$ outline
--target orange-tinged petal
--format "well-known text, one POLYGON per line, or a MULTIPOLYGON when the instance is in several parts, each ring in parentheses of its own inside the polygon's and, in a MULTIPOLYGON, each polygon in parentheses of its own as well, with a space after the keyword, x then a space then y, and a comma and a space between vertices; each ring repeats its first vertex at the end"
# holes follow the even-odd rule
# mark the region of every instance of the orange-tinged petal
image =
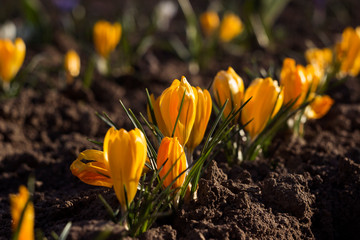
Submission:
POLYGON ((21 38, 17 38, 14 43, 7 39, 3 40, 0 40, 0 77, 3 81, 8 82, 10 82, 14 77, 17 73, 22 65, 24 60, 26 51, 26 47, 24 42, 21 38))
POLYGON ((184 173, 171 185, 171 184, 182 172, 186 170, 186 158, 185 153, 182 146, 176 137, 172 138, 166 137, 162 140, 158 151, 157 162, 157 168, 159 169, 165 163, 159 174, 160 177, 163 178, 166 176, 163 183, 165 187, 171 186, 172 189, 175 189, 181 187, 185 179, 185 175, 184 173))
POLYGON ((330 109, 334 102, 334 101, 331 97, 327 96, 329 95, 319 96, 320 95, 316 96, 311 104, 307 107, 305 112, 308 119, 318 119, 323 117, 330 109))
POLYGON ((105 58, 108 58, 109 54, 115 49, 120 40, 122 31, 121 25, 118 23, 110 24, 112 23, 102 20, 97 22, 94 26, 93 35, 95 48, 99 55, 100 55, 105 58))
POLYGON ((83 182, 91 185, 108 187, 112 187, 113 183, 111 177, 111 173, 109 170, 109 165, 102 151, 94 150, 85 150, 79 154, 78 158, 74 161, 70 167, 72 174, 78 177, 83 182))
MULTIPOLYGON (((21 185, 19 188, 19 194, 10 194, 11 213, 13 221, 12 226, 13 232, 16 230, 20 221, 21 214, 30 196, 28 191, 25 186, 21 185)), ((32 202, 29 202, 25 210, 23 219, 21 223, 20 230, 18 237, 19 240, 34 240, 34 220, 35 216, 34 211, 34 207, 32 202)))
POLYGON ((205 36, 209 36, 213 34, 219 26, 220 22, 219 17, 217 13, 213 11, 208 11, 203 13, 202 13, 199 18, 202 30, 204 32, 205 36))

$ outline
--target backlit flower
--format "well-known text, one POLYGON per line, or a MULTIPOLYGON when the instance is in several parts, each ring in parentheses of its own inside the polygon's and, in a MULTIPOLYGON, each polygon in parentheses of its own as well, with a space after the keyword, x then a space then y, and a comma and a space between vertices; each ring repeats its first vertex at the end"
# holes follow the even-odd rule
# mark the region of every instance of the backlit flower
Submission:
POLYGON ((259 78, 252 82, 250 86, 246 89, 244 97, 244 101, 245 101, 252 97, 250 101, 246 104, 241 112, 241 118, 243 125, 251 121, 244 129, 249 133, 251 138, 254 139, 265 127, 268 121, 273 117, 274 117, 281 107, 283 102, 283 92, 279 87, 277 82, 270 78, 263 79, 259 78))
POLYGON ((284 104, 297 100, 293 106, 294 110, 295 109, 302 104, 305 100, 307 93, 309 85, 306 71, 305 67, 301 65, 296 65, 295 60, 290 58, 285 58, 283 64, 281 71, 280 78, 280 82, 284 89, 284 104))
POLYGON ((17 229, 19 224, 20 224, 20 220, 22 212, 24 211, 24 216, 21 223, 19 234, 17 239, 22 240, 34 240, 34 207, 32 202, 29 202, 27 206, 26 205, 28 201, 30 196, 28 191, 26 187, 22 185, 19 188, 19 194, 10 194, 10 199, 12 220, 12 229, 14 234, 17 229), (25 207, 27 208, 24 210, 25 207))
POLYGON ((226 100, 229 100, 224 110, 224 116, 227 117, 233 109, 237 110, 241 107, 241 103, 243 98, 244 90, 244 86, 242 78, 236 73, 232 67, 229 67, 227 71, 219 71, 215 77, 213 84, 213 92, 217 103, 219 107, 223 106, 226 100))
POLYGON ((330 97, 327 95, 321 96, 319 95, 314 98, 314 99, 306 109, 305 113, 307 118, 312 119, 318 119, 323 117, 330 109, 334 102, 334 100, 330 97))
POLYGON ((114 128, 110 128, 107 133, 104 140, 104 155, 108 162, 111 175, 111 177, 116 195, 123 209, 126 208, 125 189, 128 203, 131 203, 135 196, 142 171, 146 160, 147 152, 147 143, 144 134, 137 128, 128 132, 124 129, 116 130, 114 128))
POLYGON ((333 57, 332 50, 328 48, 318 49, 320 48, 312 48, 305 51, 305 57, 308 63, 313 65, 317 65, 321 68, 326 69, 331 63, 333 59, 333 57))
POLYGON ((219 34, 220 40, 224 42, 228 42, 230 41, 239 35, 243 30, 243 24, 239 17, 236 15, 232 13, 228 13, 226 14, 225 14, 220 25, 220 30, 219 34))
POLYGON ((7 39, 0 39, 0 77, 3 81, 8 83, 12 80, 19 70, 23 63, 25 57, 26 47, 24 42, 21 38, 17 38, 14 43, 11 40, 7 39))
POLYGON ((196 98, 196 115, 194 125, 190 135, 190 137, 187 143, 186 142, 186 147, 190 150, 191 154, 195 148, 199 145, 203 138, 210 118, 212 107, 212 101, 211 97, 209 93, 206 89, 204 90, 203 90, 199 87, 192 87, 196 98))
POLYGON ((165 187, 171 186, 172 189, 175 189, 181 187, 185 179, 185 174, 183 174, 171 185, 171 184, 182 172, 186 170, 186 158, 184 150, 182 146, 176 137, 173 138, 165 137, 162 141, 159 148, 157 158, 157 168, 159 169, 165 163, 159 174, 160 177, 163 178, 166 176, 163 183, 165 187))
MULTIPOLYGON (((153 109, 157 126, 164 136, 170 136, 171 132, 170 134, 167 129, 164 121, 162 117, 159 105, 160 98, 159 96, 156 100, 153 94, 151 94, 150 97, 151 104, 153 107, 153 109)), ((151 123, 155 124, 154 118, 153 120, 151 115, 149 106, 148 105, 147 110, 148 117, 151 123)))
POLYGON ((169 134, 172 134, 176 123, 176 126, 174 136, 178 138, 179 142, 184 146, 188 140, 192 129, 194 124, 196 113, 196 107, 195 96, 193 90, 191 86, 188 82, 185 77, 181 77, 181 81, 175 79, 170 87, 164 90, 160 97, 159 102, 159 106, 162 118, 164 121, 167 130, 165 131, 169 134), (179 114, 181 103, 184 96, 184 99, 180 115, 179 114), (178 122, 177 120, 178 114, 179 116, 178 122))
POLYGON ((87 184, 91 185, 109 187, 113 187, 113 182, 111 178, 111 174, 108 161, 104 156, 104 152, 97 150, 85 150, 79 154, 77 159, 71 164, 70 169, 73 175, 78 177, 82 181, 87 184))
POLYGON ((209 11, 202 13, 199 20, 200 20, 201 27, 205 35, 205 36, 209 36, 213 34, 219 26, 220 22, 219 17, 217 13, 213 11, 209 11))
POLYGON ((64 67, 67 75, 67 79, 68 83, 71 83, 73 77, 77 77, 79 75, 80 71, 80 58, 78 54, 73 50, 69 50, 66 54, 65 56, 64 63, 64 67))
POLYGON ((114 50, 119 42, 121 37, 122 29, 121 25, 118 23, 110 24, 112 23, 103 20, 96 22, 96 23, 93 30, 93 36, 94 40, 95 48, 98 54, 105 58, 108 58, 109 54, 114 50))

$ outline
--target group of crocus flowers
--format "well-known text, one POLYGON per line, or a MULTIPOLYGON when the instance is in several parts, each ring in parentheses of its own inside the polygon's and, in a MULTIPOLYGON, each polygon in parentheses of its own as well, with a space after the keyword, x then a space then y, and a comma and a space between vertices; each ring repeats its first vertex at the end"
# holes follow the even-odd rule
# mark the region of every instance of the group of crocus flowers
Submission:
MULTIPOLYGON (((186 171, 191 162, 187 163, 187 156, 190 156, 194 150, 200 143, 203 137, 211 114, 212 102, 210 95, 207 90, 193 87, 188 83, 185 77, 182 77, 181 81, 175 79, 170 87, 169 86, 156 101, 152 95, 151 102, 155 115, 153 120, 149 112, 150 121, 157 125, 164 136, 161 140, 157 155, 156 163, 164 187, 169 187, 177 191, 183 185, 186 175, 186 171)), ((78 157, 72 164, 70 168, 73 174, 86 183, 92 185, 108 187, 113 187, 123 211, 127 209, 126 203, 131 203, 135 196, 141 175, 146 167, 145 164, 147 157, 147 143, 144 134, 137 128, 128 132, 123 129, 117 130, 110 128, 105 137, 103 145, 103 151, 95 150, 86 150, 80 153, 78 157)))
POLYGON ((244 26, 240 18, 235 14, 230 12, 225 14, 221 22, 217 12, 213 11, 208 11, 201 14, 199 19, 201 27, 203 32, 206 37, 211 37, 218 31, 218 37, 220 41, 225 42, 229 42, 243 32, 244 26))
POLYGON ((25 58, 26 46, 24 42, 21 38, 18 38, 13 41, 9 39, 0 39, 0 81, 2 81, 5 89, 9 88, 11 82, 19 70, 22 65, 25 58))

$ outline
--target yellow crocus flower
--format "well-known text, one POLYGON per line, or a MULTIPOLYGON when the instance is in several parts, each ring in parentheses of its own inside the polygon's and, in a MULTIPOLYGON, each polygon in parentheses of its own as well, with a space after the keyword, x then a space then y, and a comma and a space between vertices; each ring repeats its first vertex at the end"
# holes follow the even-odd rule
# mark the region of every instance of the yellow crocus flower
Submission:
POLYGON ((219 37, 222 42, 228 42, 235 38, 236 37, 242 32, 244 27, 242 22, 238 16, 232 13, 229 13, 225 14, 220 25, 220 28, 219 37))
POLYGON ((144 165, 146 160, 147 152, 147 143, 144 134, 137 128, 128 132, 124 129, 116 130, 114 128, 110 128, 107 133, 104 140, 104 155, 108 162, 115 192, 123 210, 126 209, 125 188, 128 203, 131 203, 135 196, 144 165))
POLYGON ((244 128, 250 135, 251 139, 254 139, 265 127, 268 121, 275 116, 280 109, 282 105, 283 101, 283 92, 278 85, 278 83, 269 77, 264 79, 259 78, 253 81, 250 86, 246 89, 244 97, 244 102, 251 97, 253 98, 246 104, 241 112, 241 120, 243 124, 248 123, 251 119, 251 122, 244 128))
MULTIPOLYGON (((19 188, 19 194, 10 194, 11 213, 13 221, 12 224, 13 234, 18 227, 21 215, 24 210, 24 208, 29 199, 29 192, 25 186, 21 185, 19 188)), ((25 210, 23 219, 21 223, 19 234, 17 239, 22 240, 34 240, 34 207, 32 202, 29 202, 25 210)))
POLYGON ((112 24, 108 21, 100 20, 94 25, 93 34, 95 48, 98 54, 105 58, 108 58, 109 54, 114 50, 119 42, 121 37, 122 29, 121 24, 117 23, 112 24))
POLYGON ((212 35, 216 30, 219 26, 220 22, 218 14, 214 11, 208 11, 203 13, 202 13, 199 18, 201 27, 205 35, 206 36, 208 37, 212 35))
POLYGON ((85 150, 79 154, 78 158, 71 164, 70 169, 73 175, 78 177, 82 181, 87 184, 91 185, 109 187, 109 188, 113 186, 113 182, 111 178, 111 174, 108 161, 105 157, 103 151, 95 150, 85 150))
POLYGON ((196 98, 196 115, 194 125, 190 135, 190 137, 187 143, 186 142, 186 146, 191 154, 198 145, 199 145, 203 138, 209 121, 212 109, 212 100, 209 92, 205 89, 203 90, 199 87, 192 87, 196 98))
POLYGON ((296 65, 295 60, 290 58, 286 58, 283 62, 283 65, 281 70, 280 79, 281 84, 284 89, 284 104, 286 104, 297 99, 294 105, 293 104, 293 109, 295 109, 302 104, 305 100, 308 90, 309 84, 305 67, 301 65, 296 65))
POLYGON ((227 117, 233 109, 238 110, 241 106, 241 102, 243 98, 244 90, 244 84, 242 78, 236 73, 232 67, 229 67, 227 71, 219 71, 215 77, 213 84, 213 92, 217 103, 219 107, 223 106, 226 100, 229 100, 224 110, 224 116, 227 117))
POLYGON ((306 117, 310 119, 318 119, 323 117, 330 109, 334 102, 334 100, 330 97, 327 95, 321 96, 319 95, 314 98, 314 99, 306 109, 305 112, 306 117))
POLYGON ((72 83, 73 79, 73 78, 78 76, 80 72, 80 58, 76 51, 72 50, 69 50, 66 54, 64 60, 64 67, 66 72, 67 78, 67 83, 72 83))
MULTIPOLYGON (((153 94, 150 95, 150 100, 153 107, 155 117, 157 125, 159 129, 165 137, 166 136, 170 136, 171 132, 170 134, 167 129, 164 121, 162 117, 159 105, 160 98, 158 97, 156 100, 153 94)), ((147 110, 148 117, 150 121, 150 122, 154 124, 155 122, 152 118, 149 107, 148 105, 147 110)))
POLYGON ((349 27, 344 30, 342 37, 342 41, 336 45, 335 50, 337 59, 340 63, 340 76, 350 75, 353 76, 357 76, 360 70, 360 26, 355 29, 349 27))
POLYGON ((164 187, 171 186, 172 189, 176 189, 181 187, 185 179, 185 173, 180 176, 172 185, 171 184, 182 172, 186 170, 186 158, 184 150, 182 146, 176 137, 172 138, 164 137, 161 143, 158 151, 157 160, 157 168, 160 169, 162 165, 163 167, 159 173, 159 175, 162 179, 166 176, 163 183, 164 187))
POLYGON ((175 79, 170 87, 164 90, 160 97, 159 102, 159 106, 162 118, 164 121, 168 134, 172 134, 176 123, 176 126, 174 136, 178 138, 180 143, 183 147, 188 140, 195 121, 196 109, 195 95, 191 86, 183 75, 180 82, 178 79, 175 79), (180 115, 177 124, 176 122, 179 112, 183 96, 184 96, 184 99, 180 115))
POLYGON ((0 39, 0 77, 4 82, 8 83, 12 80, 19 70, 23 63, 25 56, 26 51, 26 47, 24 42, 21 38, 17 38, 14 43, 11 40, 7 39, 0 39))
POLYGON ((325 48, 321 49, 317 48, 312 48, 305 51, 305 57, 308 63, 313 65, 317 65, 322 68, 325 69, 332 63, 333 57, 332 50, 329 48, 325 48))

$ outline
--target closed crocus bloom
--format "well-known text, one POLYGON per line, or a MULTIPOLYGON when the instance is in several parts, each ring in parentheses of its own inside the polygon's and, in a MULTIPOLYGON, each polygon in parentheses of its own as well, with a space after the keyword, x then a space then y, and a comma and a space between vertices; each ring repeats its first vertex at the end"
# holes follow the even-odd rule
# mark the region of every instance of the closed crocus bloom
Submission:
POLYGON ((105 58, 108 58, 109 54, 115 49, 120 40, 121 36, 122 28, 120 24, 118 23, 111 24, 110 22, 104 21, 103 20, 96 22, 96 23, 94 27, 93 34, 95 48, 99 55, 100 55, 105 58))
POLYGON ((324 71, 316 64, 309 64, 305 67, 306 71, 306 76, 308 83, 309 87, 311 87, 310 92, 316 92, 317 89, 319 85, 321 85, 324 79, 324 71))
MULTIPOLYGON (((157 125, 160 130, 164 136, 170 136, 170 134, 167 129, 164 121, 162 117, 159 105, 160 98, 158 97, 156 100, 153 94, 151 94, 150 97, 151 104, 152 104, 155 117, 157 125)), ((155 122, 152 118, 149 107, 148 105, 147 110, 148 117, 151 123, 155 124, 155 122)))
POLYGON ((233 109, 238 110, 241 106, 241 102, 243 97, 244 91, 244 86, 242 78, 236 73, 232 67, 229 67, 227 71, 219 71, 215 77, 213 84, 213 92, 218 105, 221 107, 223 106, 226 100, 229 100, 224 110, 224 116, 227 117, 233 109))
POLYGON ((344 76, 348 74, 352 76, 357 76, 360 70, 360 26, 355 29, 349 27, 344 30, 342 37, 342 41, 336 45, 336 48, 335 48, 337 59, 340 63, 340 76, 344 76))
POLYGON ((269 119, 275 116, 280 109, 282 105, 283 101, 283 92, 278 85, 278 83, 271 78, 267 78, 263 79, 259 78, 252 82, 250 86, 246 89, 244 97, 244 101, 245 101, 252 97, 250 101, 246 104, 241 112, 241 120, 244 125, 250 121, 252 121, 244 128, 250 135, 251 139, 254 139, 265 127, 269 119))
POLYGON ((12 80, 19 70, 23 63, 25 56, 26 51, 26 47, 24 42, 21 38, 17 38, 14 43, 11 40, 7 39, 0 39, 0 77, 4 82, 8 83, 12 80))
POLYGON ((208 11, 206 12, 201 14, 200 17, 200 21, 201 27, 205 35, 205 36, 209 36, 213 34, 219 26, 220 21, 217 13, 213 11, 208 11))
POLYGON ((189 139, 187 143, 186 142, 186 147, 190 150, 191 154, 195 148, 199 145, 203 138, 210 118, 212 107, 212 100, 210 94, 207 90, 203 90, 199 87, 192 87, 196 98, 196 115, 194 125, 189 139))
POLYGON ((220 27, 220 31, 219 36, 221 41, 225 42, 229 42, 230 41, 239 35, 243 30, 243 24, 239 17, 236 15, 232 13, 227 13, 223 18, 220 27))
POLYGON ((324 69, 328 67, 331 63, 333 59, 333 57, 332 50, 328 48, 318 49, 320 48, 312 48, 305 51, 305 57, 308 63, 314 65, 318 65, 319 67, 324 69))
POLYGON ((34 240, 34 207, 32 202, 29 202, 27 206, 25 205, 28 201, 30 196, 28 191, 26 187, 22 185, 19 188, 19 194, 10 194, 11 213, 13 221, 12 223, 12 227, 14 234, 17 229, 20 222, 21 215, 25 207, 26 206, 20 228, 19 234, 17 239, 22 240, 34 240))
POLYGON ((105 157, 104 152, 97 150, 85 150, 79 154, 78 158, 71 164, 70 169, 73 175, 78 177, 82 181, 87 184, 98 186, 111 187, 113 186, 113 182, 111 178, 111 173, 110 173, 108 160, 105 157))
MULTIPOLYGON (((165 137, 162 141, 159 148, 157 158, 157 168, 160 169, 162 165, 163 167, 158 175, 162 178, 166 177, 163 183, 164 187, 168 187, 182 172, 186 170, 186 158, 184 150, 182 146, 176 137, 173 138, 165 137)), ((173 184, 170 188, 175 189, 181 187, 185 179, 185 174, 182 174, 173 184)))
POLYGON ((167 133, 172 134, 176 122, 176 129, 175 127, 174 137, 177 137, 181 145, 184 146, 188 140, 192 129, 194 124, 196 113, 196 108, 195 95, 191 86, 183 75, 180 82, 178 79, 175 79, 170 87, 164 90, 160 97, 159 104, 160 111, 166 127, 167 133), (177 122, 177 119, 183 97, 184 95, 184 99, 180 115, 177 122))
POLYGON ((305 100, 309 86, 306 74, 306 69, 301 65, 296 65, 295 60, 290 58, 283 59, 284 60, 280 76, 281 85, 283 86, 284 90, 284 104, 286 104, 297 99, 295 104, 293 106, 294 109, 301 105, 305 100))
POLYGON ((321 96, 319 95, 314 98, 314 99, 311 103, 306 109, 305 113, 307 118, 312 119, 318 119, 323 117, 330 109, 334 102, 334 100, 330 97, 327 95, 321 96))
POLYGON ((80 72, 80 58, 78 54, 73 50, 69 50, 66 54, 65 56, 64 63, 64 67, 67 75, 67 79, 68 83, 71 83, 73 78, 78 76, 80 72))
POLYGON ((126 209, 125 186, 128 203, 131 203, 135 196, 141 174, 145 164, 147 153, 147 143, 144 134, 137 128, 128 132, 124 129, 116 130, 114 128, 110 128, 107 133, 104 140, 104 155, 108 162, 115 192, 123 210, 126 209))

